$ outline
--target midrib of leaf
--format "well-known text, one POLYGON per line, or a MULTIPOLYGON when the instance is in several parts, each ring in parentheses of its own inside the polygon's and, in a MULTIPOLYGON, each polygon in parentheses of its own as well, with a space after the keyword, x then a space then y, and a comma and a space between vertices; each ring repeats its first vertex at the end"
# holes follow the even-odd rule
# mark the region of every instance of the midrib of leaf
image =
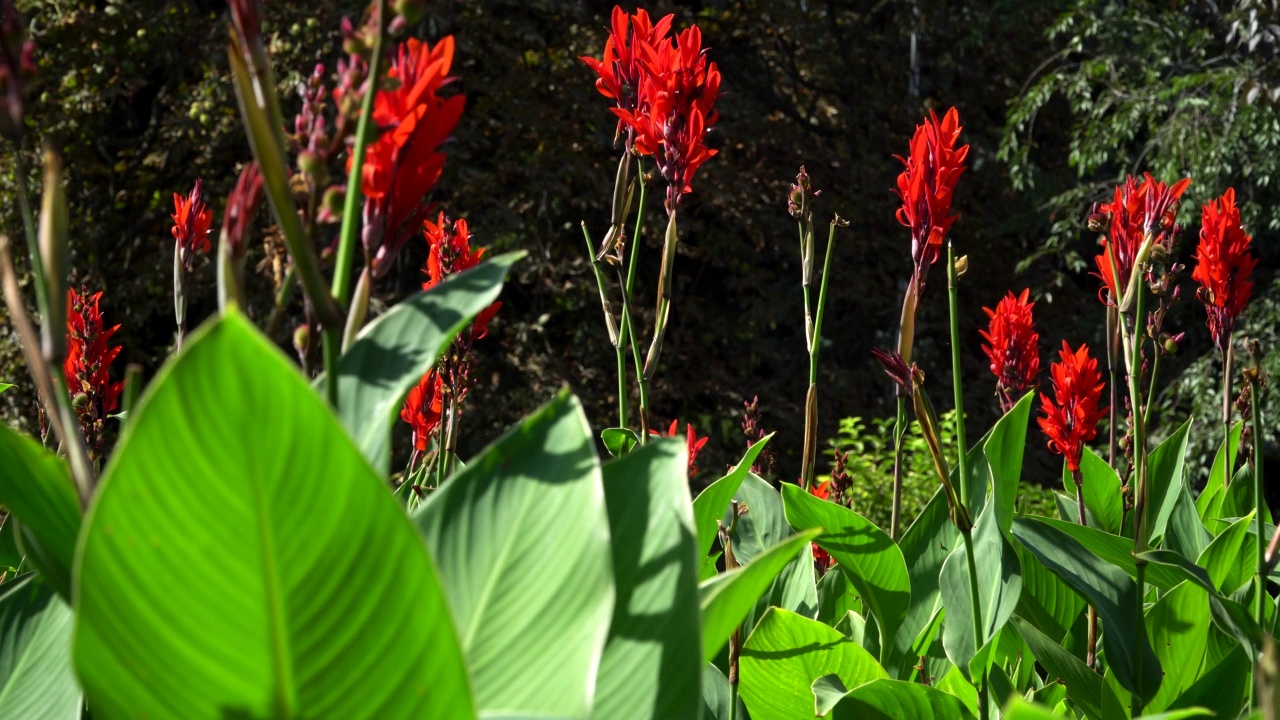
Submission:
MULTIPOLYGON (((499 577, 505 575, 497 570, 504 567, 515 543, 517 533, 513 531, 507 534, 507 539, 501 547, 487 579, 475 604, 463 641, 463 652, 469 654, 476 634, 480 627, 479 619, 483 617, 484 613, 494 594, 494 590, 499 584, 499 577)), ((531 493, 525 493, 520 503, 519 512, 514 517, 523 517, 532 497, 531 493)))
POLYGON ((264 583, 267 596, 267 606, 270 628, 272 660, 276 683, 274 703, 277 716, 286 719, 296 717, 296 699, 293 695, 293 681, 288 655, 288 643, 284 625, 284 614, 274 553, 274 540, 268 519, 266 498, 260 483, 251 479, 249 483, 253 493, 257 512, 260 546, 262 551, 264 572, 264 583))

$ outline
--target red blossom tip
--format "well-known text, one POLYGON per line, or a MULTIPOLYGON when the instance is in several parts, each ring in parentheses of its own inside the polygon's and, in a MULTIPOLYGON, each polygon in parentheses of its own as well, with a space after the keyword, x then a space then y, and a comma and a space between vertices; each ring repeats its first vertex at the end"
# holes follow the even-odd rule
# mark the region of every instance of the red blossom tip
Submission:
POLYGON ((1059 361, 1050 365, 1054 398, 1040 392, 1043 416, 1037 419, 1039 426, 1048 438, 1048 447, 1053 452, 1064 456, 1069 470, 1078 471, 1085 443, 1096 437, 1098 422, 1107 415, 1109 407, 1098 408, 1104 386, 1098 367, 1098 361, 1090 356, 1088 346, 1084 343, 1075 351, 1063 340, 1059 361))

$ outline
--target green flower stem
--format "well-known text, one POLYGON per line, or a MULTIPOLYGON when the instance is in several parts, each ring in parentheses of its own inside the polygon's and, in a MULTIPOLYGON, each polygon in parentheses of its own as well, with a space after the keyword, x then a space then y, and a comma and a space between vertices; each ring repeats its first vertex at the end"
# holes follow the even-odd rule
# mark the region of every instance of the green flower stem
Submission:
POLYGON ((894 429, 894 462, 890 536, 896 542, 899 538, 899 519, 901 504, 902 474, 902 466, 905 432, 906 434, 908 420, 906 412, 906 397, 898 390, 897 399, 898 403, 896 419, 894 429))
POLYGON ((1160 365, 1161 356, 1162 350, 1158 347, 1153 347, 1154 351, 1150 377, 1144 407, 1144 416, 1143 421, 1144 427, 1150 425, 1151 411, 1156 399, 1156 386, 1160 365))
POLYGON ((1233 368, 1234 351, 1232 339, 1228 336, 1227 348, 1224 353, 1224 368, 1222 414, 1224 430, 1224 472, 1223 485, 1224 489, 1229 486, 1232 473, 1232 465, 1230 437, 1231 405, 1232 376, 1233 368))
MULTIPOLYGON (((986 643, 985 634, 982 617, 976 566, 976 561, 972 538, 972 528, 965 528, 962 534, 966 555, 970 585, 972 616, 974 630, 975 656, 986 643)), ((978 681, 979 720, 986 720, 989 715, 987 692, 987 679, 985 669, 978 681)))
POLYGON ((625 346, 630 343, 639 391, 641 435, 639 440, 643 444, 647 442, 649 422, 648 383, 644 375, 641 356, 630 311, 642 237, 647 189, 642 161, 636 158, 636 181, 639 187, 639 197, 634 231, 627 266, 626 279, 623 285, 623 307, 620 345, 625 346))
POLYGON ((1264 602, 1268 572, 1264 544, 1262 537, 1264 531, 1263 512, 1264 508, 1263 489, 1263 432, 1261 402, 1262 387, 1256 372, 1249 375, 1251 415, 1254 447, 1254 482, 1255 522, 1258 528, 1255 538, 1257 561, 1258 587, 1255 597, 1255 607, 1256 619, 1261 627, 1266 627, 1264 623, 1264 602))
POLYGON ((960 486, 960 499, 966 510, 970 509, 969 471, 965 425, 965 416, 961 378, 961 357, 958 318, 957 278, 953 244, 947 242, 947 271, 954 398, 956 411, 955 431, 958 448, 958 459, 960 486))
POLYGON ((815 480, 817 447, 817 390, 818 368, 822 331, 836 228, 841 221, 838 216, 830 222, 828 241, 826 248, 815 317, 809 329, 809 284, 804 284, 807 329, 810 330, 809 343, 809 387, 806 399, 806 414, 804 456, 802 471, 802 486, 807 490, 812 488, 815 480))
POLYGON ((289 298, 296 286, 297 282, 296 266, 290 264, 286 271, 276 294, 272 311, 267 326, 266 333, 268 337, 274 338, 280 330, 285 317, 285 308, 289 298))
POLYGON ((609 300, 601 263, 596 259, 593 241, 584 221, 581 226, 588 254, 588 260, 592 268, 603 310, 610 341, 616 350, 618 366, 618 401, 619 427, 627 427, 627 414, 625 349, 621 343, 619 332, 616 326, 612 308, 609 300))
POLYGON ((383 47, 387 25, 386 0, 374 0, 378 26, 368 70, 367 91, 362 99, 360 116, 357 123, 354 146, 351 152, 351 164, 345 196, 341 228, 335 263, 333 282, 333 295, 341 305, 345 306, 350 300, 352 289, 352 271, 355 245, 360 231, 361 217, 360 212, 362 173, 368 142, 374 131, 370 126, 374 103, 384 62, 383 47))
MULTIPOLYGON (((1134 545, 1137 590, 1135 603, 1134 630, 1138 650, 1134 659, 1134 677, 1142 678, 1143 654, 1140 649, 1146 644, 1144 613, 1145 580, 1146 562, 1140 555, 1147 550, 1147 540, 1150 530, 1146 522, 1147 500, 1145 425, 1139 374, 1141 368, 1142 328, 1145 295, 1141 282, 1134 285, 1133 332, 1124 337, 1126 349, 1131 353, 1128 360, 1128 381, 1134 428, 1134 480, 1135 484, 1134 519, 1135 534, 1134 545)), ((1135 716, 1141 713, 1144 702, 1138 692, 1131 694, 1132 711, 1135 716)), ((1143 272, 1140 264, 1134 271, 1135 275, 1143 272)), ((1122 319, 1120 325, 1123 333, 1124 324, 1122 319)))

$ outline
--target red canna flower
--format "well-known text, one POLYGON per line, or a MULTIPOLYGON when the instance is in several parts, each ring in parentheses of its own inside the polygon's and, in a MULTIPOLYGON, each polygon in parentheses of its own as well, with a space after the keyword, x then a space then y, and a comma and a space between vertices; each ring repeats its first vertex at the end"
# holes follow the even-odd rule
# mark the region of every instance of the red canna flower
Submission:
MULTIPOLYGON (((719 96, 720 76, 716 63, 709 61, 702 45, 701 30, 695 25, 683 31, 673 40, 659 39, 650 52, 646 49, 641 56, 643 71, 640 75, 637 104, 634 109, 614 108, 613 112, 634 132, 634 151, 642 155, 652 155, 668 185, 666 207, 669 214, 674 212, 681 197, 692 191, 691 182, 698 168, 717 153, 705 145, 706 134, 719 118, 714 105, 719 96)), ((648 48, 643 44, 636 44, 638 48, 648 48)))
POLYGON ((67 355, 64 361, 63 372, 79 422, 81 433, 93 459, 101 455, 104 438, 104 424, 108 415, 117 410, 124 383, 120 381, 111 382, 109 372, 110 366, 123 349, 118 346, 109 348, 108 343, 120 325, 104 329, 99 304, 102 291, 91 295, 82 287, 78 294, 74 288, 68 288, 67 309, 67 355))
POLYGON ((443 391, 441 378, 434 368, 426 373, 415 387, 410 390, 400 414, 401 419, 412 426, 414 447, 420 452, 425 452, 432 436, 438 429, 443 411, 443 391))
POLYGON ((940 121, 932 109, 922 125, 917 126, 910 144, 909 157, 895 156, 906 166, 898 178, 896 192, 904 204, 897 212, 897 220, 912 230, 912 254, 916 276, 922 286, 930 265, 938 259, 946 233, 958 216, 950 214, 954 188, 963 172, 969 146, 955 147, 962 128, 959 124, 957 111, 953 106, 940 121))
POLYGON ((1039 335, 1034 330, 1032 310, 1034 303, 1028 301, 1029 289, 1025 289, 1017 297, 1010 291, 997 305, 995 310, 983 307, 990 320, 988 329, 980 332, 986 343, 981 347, 991 362, 990 369, 997 379, 997 390, 1003 412, 1008 412, 1016 401, 1017 397, 1035 384, 1039 369, 1038 343, 1039 335))
POLYGON ((263 180, 257 161, 252 161, 243 168, 238 178, 237 183, 228 199, 223 221, 222 234, 230 249, 231 254, 236 257, 242 257, 246 251, 248 231, 263 195, 263 180))
POLYGON ((197 179, 189 195, 185 198, 175 193, 173 198, 175 211, 171 216, 175 224, 171 231, 176 243, 184 267, 189 271, 196 252, 208 252, 210 247, 209 230, 213 215, 204 202, 203 196, 202 179, 197 179))
POLYGON ((1258 261, 1250 254, 1251 238, 1241 227, 1239 210, 1236 205, 1234 188, 1228 188, 1221 198, 1209 201, 1202 209, 1202 225, 1195 255, 1196 265, 1191 276, 1201 285, 1196 295, 1205 305, 1208 316, 1207 323, 1214 341, 1221 351, 1226 352, 1237 319, 1251 297, 1252 287, 1251 274, 1258 261))
MULTIPOLYGON (((708 437, 698 438, 694 428, 691 424, 686 424, 686 437, 688 460, 688 475, 691 479, 697 474, 696 458, 708 441, 708 437)), ((678 420, 673 420, 666 434, 667 437, 679 437, 678 430, 678 420)), ((658 430, 650 429, 650 434, 656 436, 664 436, 658 430)))
POLYGON ((374 256, 373 269, 376 276, 384 275, 390 266, 390 262, 431 210, 425 199, 438 180, 446 158, 438 149, 455 129, 465 105, 464 95, 441 98, 438 93, 452 79, 449 75, 454 51, 453 36, 447 36, 433 46, 412 38, 399 46, 388 73, 395 87, 378 91, 375 100, 373 118, 381 133, 377 141, 369 145, 362 173, 362 191, 366 198, 365 216, 371 231, 367 231, 366 242, 374 256))
POLYGON ((1065 340, 1060 353, 1061 361, 1050 365, 1054 396, 1053 401, 1044 392, 1040 394, 1044 416, 1037 419, 1041 429, 1048 437, 1048 447, 1053 453, 1064 455, 1069 470, 1078 471, 1085 443, 1096 438, 1098 421, 1107 415, 1109 408, 1097 407, 1104 387, 1095 357, 1090 357, 1087 345, 1083 343, 1078 350, 1072 351, 1065 340))
MULTIPOLYGON (((812 555, 818 567, 819 573, 823 572, 836 563, 827 551, 822 548, 816 543, 811 543, 812 555)), ((831 480, 826 480, 820 483, 814 485, 809 489, 810 494, 819 499, 825 501, 829 500, 831 493, 831 480)))
MULTIPOLYGON (((437 285, 445 278, 478 265, 484 253, 484 248, 471 249, 468 225, 464 218, 451 223, 448 217, 441 211, 436 222, 424 221, 425 236, 428 243, 428 256, 424 270, 428 278, 421 286, 424 291, 429 290, 437 285)), ((486 336, 489 323, 501 306, 501 302, 495 302, 479 313, 472 327, 471 340, 477 340, 486 336)))
MULTIPOLYGON (((652 61, 656 54, 655 48, 668 39, 673 18, 670 14, 653 23, 645 9, 639 9, 630 16, 619 6, 615 6, 611 20, 611 32, 605 43, 602 59, 584 55, 579 59, 598 75, 596 87, 603 96, 614 99, 619 110, 631 113, 637 109, 641 80, 646 72, 642 57, 652 61)), ((619 135, 626 124, 620 118, 617 126, 619 135)))
POLYGON ((1156 243, 1171 243, 1176 232, 1175 219, 1179 199, 1191 182, 1190 178, 1185 178, 1169 186, 1156 180, 1148 173, 1139 185, 1131 175, 1115 189, 1112 202, 1099 206, 1099 213, 1110 218, 1109 236, 1103 241, 1103 252, 1095 258, 1099 276, 1110 295, 1110 301, 1100 295, 1104 302, 1117 305, 1132 273, 1135 262, 1145 238, 1150 235, 1156 243), (1112 266, 1113 262, 1120 279, 1118 284, 1112 266))

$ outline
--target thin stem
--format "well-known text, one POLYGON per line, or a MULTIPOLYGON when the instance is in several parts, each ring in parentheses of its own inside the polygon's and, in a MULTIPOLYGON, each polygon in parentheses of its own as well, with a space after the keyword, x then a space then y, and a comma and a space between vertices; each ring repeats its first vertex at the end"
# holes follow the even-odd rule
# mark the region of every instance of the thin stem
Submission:
MULTIPOLYGON (((974 647, 975 655, 984 646, 986 641, 979 594, 979 585, 977 577, 976 561, 972 538, 972 528, 966 528, 962 533, 969 573, 972 616, 974 631, 974 647)), ((986 695, 987 678, 985 670, 979 680, 978 688, 979 712, 980 720, 985 720, 988 716, 988 703, 986 695)))
POLYGON ((1227 346, 1224 354, 1224 371, 1222 412, 1224 428, 1224 472, 1223 485, 1224 489, 1229 486, 1232 475, 1232 467, 1230 435, 1231 403, 1232 376, 1234 355, 1233 345, 1229 336, 1227 346))
POLYGON ((338 367, 341 344, 341 327, 334 328, 323 328, 322 338, 323 361, 325 372, 325 381, 326 395, 333 409, 338 409, 338 367))
MULTIPOLYGON (((15 147, 13 152, 15 167, 15 182, 20 213, 22 217, 37 298, 37 307, 42 322, 49 322, 48 312, 49 308, 48 290, 41 256, 38 249, 38 239, 35 215, 30 204, 29 190, 27 186, 27 170, 24 156, 20 147, 15 147)), ((58 322, 62 319, 52 319, 58 322)))
MULTIPOLYGON (((1135 498, 1134 509, 1136 581, 1137 587, 1134 612, 1134 629, 1137 651, 1134 658, 1134 678, 1142 678, 1143 654, 1142 649, 1146 642, 1145 635, 1144 606, 1146 561, 1139 556, 1147 550, 1147 534, 1146 511, 1147 507, 1145 425, 1140 387, 1141 351, 1143 343, 1141 324, 1144 311, 1144 295, 1142 283, 1136 283, 1135 288, 1135 308, 1133 314, 1133 332, 1131 337, 1126 337, 1126 349, 1131 352, 1128 369, 1130 399, 1132 407, 1134 433, 1135 498)), ((1140 692, 1134 692, 1131 696, 1132 711, 1135 716, 1141 713, 1143 702, 1140 692)), ((1142 268, 1135 268, 1135 273, 1142 273, 1142 268)), ((1123 332, 1124 325, 1122 320, 1120 326, 1123 332)))
POLYGON ((622 336, 617 328, 607 290, 601 264, 595 257, 594 245, 584 221, 581 226, 588 253, 588 260, 592 267, 605 318, 605 322, 611 344, 614 346, 617 358, 618 370, 619 427, 627 427, 625 348, 622 342, 622 336))
POLYGON ((1264 599, 1267 595, 1266 590, 1268 572, 1262 536, 1264 531, 1263 512, 1264 508, 1263 485, 1263 438, 1261 385, 1253 374, 1249 376, 1253 440, 1254 479, 1255 521, 1257 528, 1255 539, 1257 561, 1258 587, 1255 598, 1256 621, 1264 628, 1264 599))
MULTIPOLYGON (((1088 609, 1088 640, 1086 656, 1086 665, 1094 669, 1096 658, 1097 628, 1097 612, 1095 607, 1090 605, 1088 609)), ((1079 469, 1071 471, 1073 479, 1076 486, 1076 496, 1078 516, 1078 524, 1087 528, 1086 508, 1083 496, 1083 475, 1079 469)))
POLYGON ((1159 347, 1154 347, 1153 359, 1147 394, 1145 400, 1143 424, 1149 427, 1152 409, 1156 396, 1156 383, 1160 367, 1161 355, 1161 351, 1159 347))
POLYGON ((640 442, 643 444, 647 442, 649 424, 648 383, 645 377, 633 322, 630 315, 636 271, 639 263, 639 250, 642 238, 647 191, 642 161, 636 158, 636 181, 639 187, 639 195, 635 225, 627 264, 626 279, 623 285, 623 314, 619 340, 620 347, 630 344, 639 389, 640 419, 640 442))
POLYGON ((1116 463, 1117 441, 1117 424, 1118 390, 1116 382, 1116 372, 1119 336, 1118 324, 1119 320, 1118 310, 1113 306, 1107 305, 1106 310, 1107 356, 1109 376, 1110 404, 1109 411, 1109 451, 1108 464, 1114 468, 1116 463))
POLYGON ((809 372, 809 387, 806 398, 805 431, 805 440, 802 471, 802 486, 807 490, 813 487, 816 468, 817 442, 817 389, 818 365, 821 341, 822 324, 824 319, 831 260, 833 255, 834 239, 838 218, 830 224, 828 241, 826 249, 815 318, 809 329, 809 290, 807 283, 804 287, 806 299, 806 326, 810 331, 809 344, 810 367, 809 372))
POLYGON ((953 245, 948 241, 947 248, 947 267, 953 385, 956 413, 955 430, 958 447, 958 461, 960 485, 960 499, 966 510, 970 510, 969 468, 965 427, 965 416, 961 378, 961 359, 958 318, 958 304, 956 266, 953 245))
POLYGON ((383 47, 387 24, 386 0, 375 0, 375 12, 377 16, 378 31, 375 36, 366 84, 367 88, 361 104, 361 113, 357 123, 354 146, 351 153, 351 163, 344 203, 342 222, 336 257, 332 287, 333 293, 339 304, 345 306, 350 300, 352 284, 351 279, 355 244, 360 231, 361 214, 359 210, 362 197, 362 169, 365 159, 367 143, 371 134, 370 123, 383 63, 383 47))
POLYGON ((895 450, 894 459, 893 485, 890 536, 896 542, 899 537, 899 533, 902 486, 902 479, 903 441, 906 430, 906 399, 899 390, 897 413, 894 429, 894 446, 895 450))

